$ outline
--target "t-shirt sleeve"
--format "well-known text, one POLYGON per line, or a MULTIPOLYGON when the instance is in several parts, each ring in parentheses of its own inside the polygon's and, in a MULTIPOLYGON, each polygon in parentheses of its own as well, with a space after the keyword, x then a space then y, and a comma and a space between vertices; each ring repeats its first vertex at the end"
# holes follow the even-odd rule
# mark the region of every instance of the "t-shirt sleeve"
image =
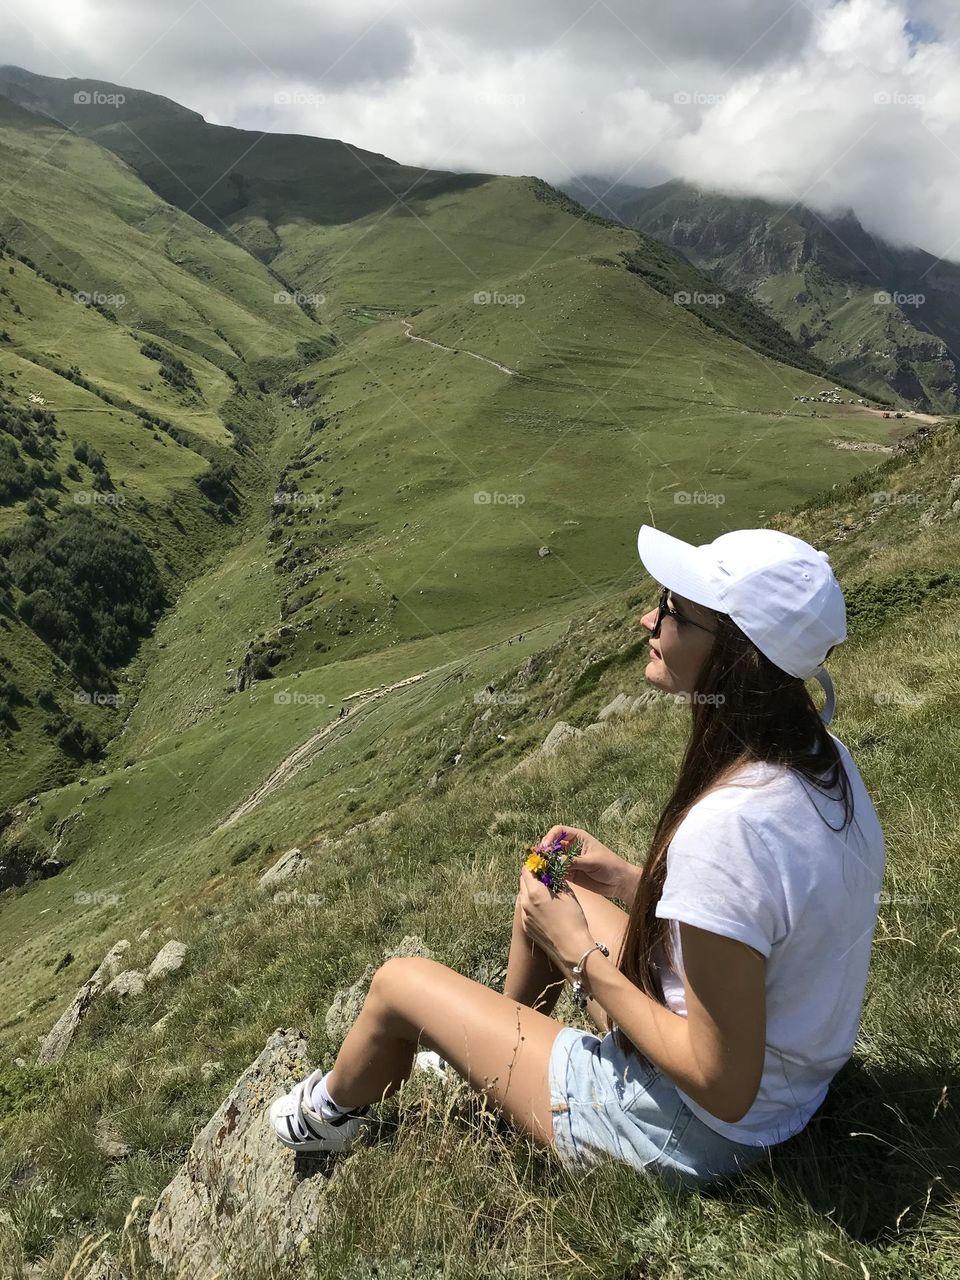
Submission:
POLYGON ((782 880, 770 850, 737 807, 722 796, 722 789, 694 805, 677 828, 667 850, 667 872, 663 891, 654 911, 657 917, 679 921, 743 942, 768 958, 773 946, 788 933, 786 902, 782 880))

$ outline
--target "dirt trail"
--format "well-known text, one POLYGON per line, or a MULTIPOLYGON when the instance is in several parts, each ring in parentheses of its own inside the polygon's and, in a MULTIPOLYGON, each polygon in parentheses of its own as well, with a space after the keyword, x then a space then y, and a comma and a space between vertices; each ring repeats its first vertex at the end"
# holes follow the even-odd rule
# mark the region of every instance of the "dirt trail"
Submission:
POLYGON ((354 712, 401 688, 417 683, 441 668, 434 668, 405 678, 388 685, 357 691, 345 696, 342 701, 344 705, 358 699, 356 706, 346 717, 335 719, 304 741, 288 755, 256 790, 224 819, 214 830, 213 834, 217 834, 230 827, 254 809, 268 795, 304 768, 311 762, 316 749, 322 741, 339 728, 348 724, 354 712))
POLYGON ((892 422, 897 412, 902 413, 902 420, 908 420, 926 423, 941 423, 952 419, 955 415, 937 415, 915 411, 890 409, 886 410, 864 406, 851 406, 859 414, 865 414, 882 418, 887 414, 892 422))
POLYGON ((424 343, 433 347, 453 353, 465 354, 490 365, 509 376, 526 377, 518 371, 477 353, 468 350, 464 348, 453 348, 441 343, 412 334, 410 322, 404 319, 400 321, 404 327, 406 337, 412 341, 424 343))
MULTIPOLYGON (((343 697, 342 704, 356 703, 345 717, 337 717, 290 752, 262 783, 222 821, 214 828, 212 835, 224 831, 248 814, 270 794, 312 763, 316 753, 328 737, 340 728, 348 730, 355 721, 356 713, 398 690, 415 684, 433 676, 442 676, 441 685, 451 679, 457 678, 457 669, 465 674, 469 669, 469 661, 482 654, 505 645, 508 640, 500 639, 473 650, 467 659, 457 658, 389 684, 356 691, 343 697)), ((553 624, 545 622, 524 629, 524 633, 532 640, 539 633, 553 624)))

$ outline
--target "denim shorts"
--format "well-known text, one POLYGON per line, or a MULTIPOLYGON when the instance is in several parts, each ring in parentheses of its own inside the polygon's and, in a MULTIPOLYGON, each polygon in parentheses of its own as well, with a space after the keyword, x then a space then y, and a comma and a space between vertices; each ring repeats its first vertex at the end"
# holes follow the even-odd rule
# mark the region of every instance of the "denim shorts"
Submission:
POLYGON ((637 1054, 625 1054, 617 1047, 612 1031, 602 1038, 569 1026, 558 1033, 548 1062, 554 1146, 562 1161, 581 1167, 596 1164, 604 1155, 619 1159, 674 1186, 695 1187, 732 1175, 764 1160, 769 1148, 736 1143, 708 1127, 685 1105, 671 1081, 637 1054))

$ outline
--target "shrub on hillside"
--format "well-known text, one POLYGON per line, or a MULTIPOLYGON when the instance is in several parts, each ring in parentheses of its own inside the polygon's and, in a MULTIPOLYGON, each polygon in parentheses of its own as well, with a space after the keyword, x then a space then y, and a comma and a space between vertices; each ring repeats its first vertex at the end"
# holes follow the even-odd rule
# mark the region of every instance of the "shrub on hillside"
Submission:
POLYGON ((31 492, 33 487, 29 469, 22 458, 14 441, 7 437, 0 437, 0 505, 7 505, 27 497, 31 492))
POLYGON ((166 601, 157 567, 140 537, 117 520, 77 508, 50 522, 34 519, 0 540, 0 557, 6 558, 12 583, 24 594, 18 610, 22 618, 55 652, 82 682, 94 681, 131 658, 141 638, 150 632, 166 601))
POLYGON ((221 461, 213 460, 207 470, 197 478, 197 484, 204 496, 217 505, 226 509, 235 509, 236 499, 233 487, 233 468, 221 461))

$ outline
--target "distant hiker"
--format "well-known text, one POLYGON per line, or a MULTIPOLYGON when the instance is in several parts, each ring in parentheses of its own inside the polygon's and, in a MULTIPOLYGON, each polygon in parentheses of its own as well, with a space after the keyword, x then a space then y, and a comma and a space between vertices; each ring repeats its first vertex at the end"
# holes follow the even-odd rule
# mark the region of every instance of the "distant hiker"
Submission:
POLYGON ((338 718, 344 718, 346 714, 345 706, 341 706, 339 713, 338 718))
POLYGON ((821 664, 846 637, 846 604, 825 552, 773 529, 736 530, 698 547, 643 525, 637 543, 643 566, 662 587, 657 606, 634 618, 651 640, 645 681, 691 707, 690 736, 642 865, 622 858, 580 827, 553 826, 543 841, 561 859, 579 843, 554 891, 532 854, 520 872, 508 960, 502 994, 430 958, 392 957, 375 971, 367 998, 331 1069, 319 1068, 271 1105, 271 1120, 279 1140, 299 1152, 348 1149, 373 1105, 396 1092, 415 1066, 451 1078, 459 1074, 533 1142, 582 1167, 609 1155, 671 1185, 701 1186, 765 1160, 769 1150, 804 1129, 852 1051, 858 1030, 885 863, 884 839, 874 806, 848 749, 828 729, 834 706, 833 685, 821 664), (550 1017, 568 980, 574 1002, 588 1013, 598 1036, 550 1017), (827 703, 820 712, 805 682, 813 677, 823 685, 827 703))

